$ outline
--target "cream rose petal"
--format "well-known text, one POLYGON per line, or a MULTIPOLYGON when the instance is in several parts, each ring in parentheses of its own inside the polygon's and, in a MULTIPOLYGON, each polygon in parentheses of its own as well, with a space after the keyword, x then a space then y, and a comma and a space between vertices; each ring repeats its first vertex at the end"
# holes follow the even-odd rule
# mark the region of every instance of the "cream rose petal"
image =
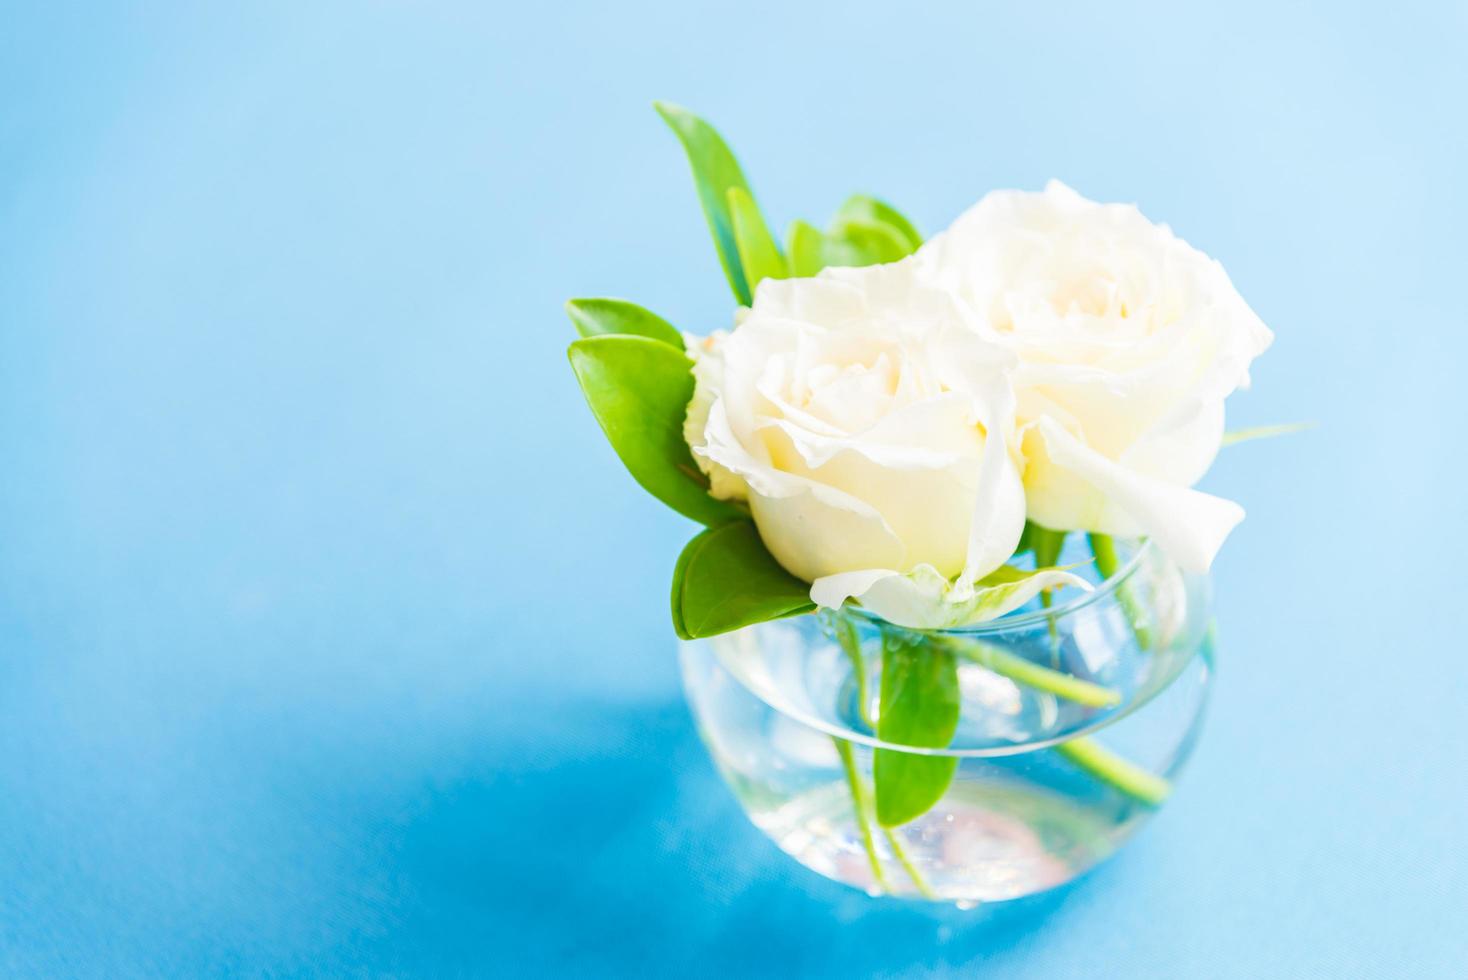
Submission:
POLYGON ((900 565, 905 547, 879 512, 862 501, 838 489, 775 468, 747 453, 733 436, 721 401, 715 401, 709 412, 706 430, 707 444, 696 451, 747 482, 752 491, 749 498, 752 513, 765 545, 780 564, 797 577, 809 581, 842 568, 900 565))
POLYGON ((817 579, 811 590, 812 599, 820 606, 838 609, 849 597, 858 600, 867 611, 899 626, 915 629, 941 629, 971 625, 997 618, 1024 605, 1043 590, 1068 586, 1090 591, 1090 584, 1072 573, 1056 569, 1048 569, 1026 575, 1016 580, 988 586, 951 583, 931 566, 923 565, 906 574, 883 570, 872 570, 844 573, 817 579))
POLYGON ((1076 525, 1111 534, 1139 533, 1149 536, 1185 570, 1205 573, 1229 532, 1244 518, 1243 508, 1231 501, 1143 475, 1109 459, 1086 446, 1049 417, 1041 417, 1036 426, 1044 442, 1048 464, 1091 485, 1103 498, 1098 510, 1076 525))
POLYGON ((900 574, 925 564, 956 582, 958 596, 1011 555, 1024 525, 1023 493, 1014 438, 1014 401, 1007 379, 1015 356, 979 333, 961 300, 924 282, 913 260, 874 267, 828 270, 814 279, 763 281, 749 310, 743 310, 706 370, 699 371, 687 438, 701 467, 743 487, 762 540, 784 568, 806 581, 869 568, 900 574))

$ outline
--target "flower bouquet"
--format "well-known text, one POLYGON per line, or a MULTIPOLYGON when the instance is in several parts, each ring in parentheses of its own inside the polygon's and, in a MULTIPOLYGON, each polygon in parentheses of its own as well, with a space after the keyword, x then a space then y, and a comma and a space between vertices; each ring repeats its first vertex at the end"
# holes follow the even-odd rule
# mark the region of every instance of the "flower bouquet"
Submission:
POLYGON ((795 220, 781 245, 772 234, 733 155, 712 126, 679 106, 656 107, 682 143, 736 308, 730 326, 698 337, 623 299, 573 299, 566 307, 581 337, 569 346, 570 361, 593 413, 630 474, 660 501, 706 527, 686 545, 672 573, 671 608, 690 704, 713 759, 754 822, 788 852, 818 872, 869 891, 966 903, 1017 897, 1066 882, 1110 854, 1166 799, 1197 735, 1213 663, 1208 566, 1243 512, 1237 504, 1193 489, 1225 441, 1223 400, 1248 382, 1248 366, 1272 339, 1217 263, 1127 205, 1093 203, 1056 181, 1038 193, 995 191, 930 240, 895 208, 869 195, 848 198, 824 230, 795 220))

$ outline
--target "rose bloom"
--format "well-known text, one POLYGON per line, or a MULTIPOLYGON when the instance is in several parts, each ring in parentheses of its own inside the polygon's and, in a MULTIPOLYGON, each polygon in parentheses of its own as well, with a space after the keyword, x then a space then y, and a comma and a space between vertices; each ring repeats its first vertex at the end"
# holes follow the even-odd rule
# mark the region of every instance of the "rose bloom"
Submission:
POLYGON ((848 596, 859 596, 874 611, 918 625, 950 621, 963 613, 955 604, 973 597, 973 584, 1009 559, 1023 531, 1026 505, 1013 443, 1012 353, 985 338, 959 303, 920 282, 912 259, 883 266, 827 270, 814 278, 761 282, 751 308, 740 312, 735 330, 690 342, 696 385, 684 434, 719 498, 747 500, 763 542, 782 567, 813 585, 812 596, 823 605, 838 606, 848 596), (946 614, 911 608, 950 600, 946 614))
POLYGON ((1206 570, 1225 537, 1244 515, 1239 505, 1189 488, 1204 475, 1221 445, 1225 396, 1248 383, 1248 363, 1269 346, 1273 336, 1235 290, 1221 265, 1127 205, 1093 203, 1056 181, 1040 193, 994 191, 923 247, 918 256, 922 276, 975 313, 982 336, 1011 350, 1019 361, 1013 375, 1028 517, 1047 528, 1150 536, 1178 563, 1189 570, 1206 570))

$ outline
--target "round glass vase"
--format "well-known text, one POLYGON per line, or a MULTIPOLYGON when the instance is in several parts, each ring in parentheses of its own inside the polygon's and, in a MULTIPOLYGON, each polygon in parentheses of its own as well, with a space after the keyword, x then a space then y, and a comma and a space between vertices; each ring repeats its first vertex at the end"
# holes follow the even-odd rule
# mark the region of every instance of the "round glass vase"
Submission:
POLYGON ((919 631, 901 628, 851 608, 768 622, 680 647, 683 683, 698 729, 719 770, 752 821, 792 857, 829 878, 877 894, 971 904, 1017 898, 1067 883, 1115 852, 1166 800, 1200 730, 1213 664, 1208 578, 1185 574, 1151 545, 1102 540, 1094 563, 1084 535, 1072 535, 1062 562, 1087 562, 1095 590, 1066 589, 1047 606, 1037 602, 993 621, 962 629, 919 631), (913 670, 924 676, 946 676, 958 717, 945 744, 909 745, 891 735, 913 670), (915 816, 882 805, 909 793, 914 777, 937 800, 915 816), (1114 573, 1098 582, 1097 566, 1114 573), (895 723, 882 725, 884 705, 895 723))

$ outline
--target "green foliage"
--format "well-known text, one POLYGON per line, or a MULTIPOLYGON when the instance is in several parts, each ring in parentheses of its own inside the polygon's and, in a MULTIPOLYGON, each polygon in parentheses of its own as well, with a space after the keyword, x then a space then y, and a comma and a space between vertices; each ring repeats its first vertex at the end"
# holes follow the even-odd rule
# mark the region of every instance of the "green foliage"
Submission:
POLYGON ((688 357, 666 343, 643 336, 605 335, 576 340, 567 352, 588 403, 616 452, 637 482, 664 503, 688 517, 711 526, 742 517, 743 510, 708 495, 708 481, 697 466, 681 433, 685 412, 695 386, 688 357))
POLYGON ((923 244, 923 237, 912 222, 890 205, 874 197, 858 194, 848 198, 839 209, 835 217, 835 224, 851 223, 886 226, 902 242, 907 254, 914 252, 923 244))
POLYGON ((734 155, 717 131, 708 123, 685 108, 664 102, 655 102, 654 106, 680 140, 688 158, 701 204, 710 228, 723 269, 737 301, 748 306, 752 297, 752 287, 741 263, 734 219, 729 200, 729 191, 736 188, 753 195, 734 155))
POLYGON ((810 277, 815 275, 826 265, 824 252, 825 246, 825 235, 818 229, 806 222, 798 220, 791 223, 787 231, 787 249, 791 274, 796 277, 810 277))
POLYGON ((768 552, 751 521, 736 521, 701 532, 686 545, 675 567, 671 596, 672 615, 676 633, 685 640, 716 635, 757 623, 807 613, 814 609, 807 584, 786 572, 768 552))
MULTIPOLYGON (((954 736, 959 720, 959 695, 957 665, 954 653, 943 645, 926 642, 922 636, 889 629, 883 635, 883 665, 877 735, 883 742, 926 748, 945 748, 954 736)), ((940 799, 954 777, 957 757, 918 754, 891 749, 875 750, 874 771, 877 820, 884 827, 900 825, 924 814, 940 799)))
POLYGON ((918 250, 924 240, 914 224, 889 204, 868 195, 853 195, 842 204, 825 233, 802 221, 793 222, 787 233, 788 262, 760 213, 737 159, 714 127, 687 109, 663 101, 653 105, 679 138, 689 160, 698 193, 723 269, 738 303, 749 306, 758 283, 766 278, 811 277, 827 266, 857 267, 896 261, 918 250))
POLYGON ((825 233, 802 221, 793 222, 787 231, 787 246, 791 275, 812 276, 827 267, 858 267, 897 261, 915 252, 922 243, 921 237, 911 222, 889 205, 867 196, 855 195, 844 203, 825 233))
POLYGON ((754 200, 747 190, 741 187, 731 187, 727 194, 739 259, 752 297, 760 281, 766 278, 782 279, 788 276, 787 265, 754 200))
POLYGON ((641 336, 664 342, 681 352, 685 349, 682 336, 670 323, 645 308, 625 300, 610 298, 581 298, 567 301, 565 309, 581 337, 623 334, 641 336))
POLYGON ((828 265, 865 266, 899 261, 913 252, 896 229, 881 223, 850 221, 834 222, 827 234, 828 265))

